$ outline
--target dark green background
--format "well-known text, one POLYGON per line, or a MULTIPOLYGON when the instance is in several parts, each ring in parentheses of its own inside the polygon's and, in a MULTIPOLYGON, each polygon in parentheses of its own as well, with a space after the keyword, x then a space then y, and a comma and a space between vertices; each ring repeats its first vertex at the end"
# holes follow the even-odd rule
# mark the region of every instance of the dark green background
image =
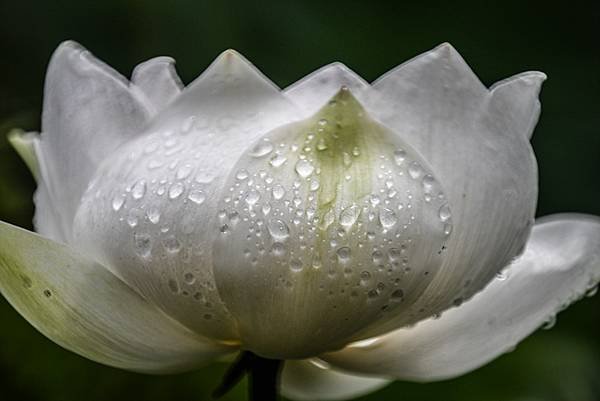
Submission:
MULTIPOLYGON (((176 57, 179 72, 185 83, 195 78, 224 48, 236 48, 282 88, 328 62, 342 61, 370 81, 392 67, 447 40, 457 48, 486 85, 527 69, 542 70, 549 76, 542 94, 543 112, 533 140, 540 168, 539 216, 564 210, 600 214, 600 9, 591 2, 568 1, 554 7, 550 2, 430 2, 382 2, 270 1, 266 2, 177 0, 173 1, 62 0, 16 1, 0 0, 0 219, 30 228, 33 209, 31 198, 35 185, 25 167, 3 136, 13 126, 38 130, 45 68, 52 51, 64 39, 75 39, 126 76, 137 63, 159 54, 176 57)), ((600 296, 584 299, 561 314, 554 329, 536 333, 511 353, 475 372, 455 380, 425 385, 397 382, 363 400, 448 401, 599 401, 600 393, 600 296)), ((142 376, 101 366, 63 350, 36 332, 4 300, 0 298, 0 400, 205 400, 226 366, 216 365, 190 374, 167 377, 142 376)), ((240 385, 228 399, 243 399, 244 388, 240 385)))

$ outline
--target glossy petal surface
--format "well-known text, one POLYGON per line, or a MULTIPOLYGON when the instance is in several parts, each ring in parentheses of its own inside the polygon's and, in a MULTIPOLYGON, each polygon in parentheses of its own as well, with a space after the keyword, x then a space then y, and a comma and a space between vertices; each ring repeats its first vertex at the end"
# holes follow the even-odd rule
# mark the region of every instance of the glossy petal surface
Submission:
POLYGON ((81 256, 69 248, 22 229, 0 222, 0 291, 17 310, 37 329, 52 340, 70 350, 95 361, 120 368, 150 373, 162 373, 183 370, 205 363, 229 351, 226 347, 212 343, 194 334, 156 309, 101 265, 81 256))
POLYGON ((428 319, 411 328, 399 329, 365 345, 351 346, 340 352, 324 357, 335 366, 366 374, 390 375, 403 380, 429 381, 444 379, 462 375, 483 365, 515 347, 518 343, 546 322, 552 321, 558 312, 596 287, 600 279, 600 219, 594 216, 568 214, 547 216, 537 221, 524 253, 481 292, 462 305, 447 311, 438 319, 428 319))

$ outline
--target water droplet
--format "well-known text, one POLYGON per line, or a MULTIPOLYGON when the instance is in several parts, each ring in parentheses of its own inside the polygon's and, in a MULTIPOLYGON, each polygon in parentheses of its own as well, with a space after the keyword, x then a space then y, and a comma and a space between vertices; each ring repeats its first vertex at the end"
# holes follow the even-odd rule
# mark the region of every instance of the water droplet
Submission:
POLYGON ((260 193, 253 189, 249 191, 244 199, 244 200, 249 206, 253 206, 260 198, 260 193))
POLYGON ((297 163, 295 167, 296 171, 301 177, 306 178, 312 174, 314 170, 314 166, 309 162, 306 160, 302 159, 297 162, 297 163))
POLYGON ((252 148, 249 153, 252 157, 254 157, 258 158, 263 157, 267 155, 273 150, 273 146, 270 142, 266 141, 262 140, 264 141, 261 141, 252 148))
POLYGON ((320 186, 320 181, 315 178, 313 178, 310 183, 309 187, 310 191, 314 191, 318 190, 320 186))
POLYGON ((402 164, 406 158, 406 153, 405 151, 401 149, 396 149, 393 154, 394 156, 394 160, 395 162, 398 166, 402 164))
POLYGON ((176 184, 171 185, 168 191, 168 195, 170 199, 175 199, 179 197, 184 191, 185 188, 183 184, 179 182, 175 183, 176 184))
POLYGON ((316 146, 317 150, 322 151, 326 150, 328 147, 326 141, 322 138, 320 138, 316 146))
POLYGON ((240 169, 236 174, 236 179, 241 180, 239 181, 246 180, 249 176, 249 174, 247 170, 245 169, 240 169))
POLYGON ((344 263, 348 262, 350 260, 351 256, 351 251, 349 247, 341 247, 336 251, 338 258, 339 262, 344 263))
POLYGON ((384 208, 380 210, 379 217, 380 222, 382 226, 383 227, 387 229, 393 227, 397 222, 397 217, 394 211, 390 209, 386 208, 384 208))
POLYGON ((190 175, 193 170, 192 166, 188 164, 181 166, 178 170, 176 174, 176 178, 180 180, 182 180, 186 178, 190 175))
POLYGON ((197 204, 202 204, 206 199, 206 197, 204 193, 200 190, 194 190, 189 193, 188 198, 188 199, 197 204))
POLYGON ((137 182, 136 182, 131 191, 133 199, 141 199, 144 195, 146 191, 146 182, 145 180, 141 180, 137 182))
POLYGON ((285 190, 282 185, 276 184, 278 185, 273 186, 272 193, 272 195, 275 200, 279 200, 283 198, 285 194, 285 190))
POLYGON ((135 209, 132 209, 126 219, 128 225, 132 228, 136 227, 138 224, 138 216, 139 212, 135 209))
POLYGON ((297 272, 302 271, 303 267, 303 264, 301 260, 296 258, 290 261, 290 269, 295 272, 297 272))
POLYGON ((274 242, 271 248, 271 250, 272 254, 276 256, 281 256, 285 255, 286 251, 286 249, 284 244, 279 242, 274 242))
POLYGON ((125 201, 125 197, 124 196, 119 194, 114 197, 112 201, 112 207, 114 211, 119 211, 122 207, 125 201))
POLYGON ((587 290, 585 294, 586 297, 591 297, 595 296, 598 292, 599 286, 594 286, 587 290))
POLYGON ((328 120, 326 119, 321 119, 318 121, 318 125, 320 126, 324 126, 328 124, 328 120))
POLYGON ((351 166, 352 162, 352 158, 351 157, 347 152, 343 152, 343 163, 345 167, 347 167, 351 166))
POLYGON ((496 273, 496 279, 500 281, 505 281, 508 277, 508 275, 504 272, 500 272, 496 273))
POLYGON ((343 210, 340 214, 339 220, 341 225, 348 228, 354 225, 360 214, 361 210, 359 206, 355 205, 351 205, 343 210))
POLYGON ((177 282, 173 279, 169 279, 168 282, 168 286, 170 290, 174 293, 178 293, 179 291, 179 286, 177 282))
POLYGON ((444 226, 444 233, 446 236, 450 235, 453 229, 453 228, 452 224, 448 223, 447 222, 444 226))
POLYGON ((171 253, 175 253, 179 252, 181 248, 181 244, 174 235, 170 235, 163 239, 163 245, 166 250, 171 253))
POLYGON ((354 147, 352 151, 352 155, 356 157, 358 157, 360 155, 360 151, 358 147, 354 147))
POLYGON ((439 217, 442 222, 446 222, 447 221, 451 218, 451 214, 449 206, 446 204, 445 204, 441 206, 439 210, 439 217))
POLYGON ((278 167, 282 166, 287 160, 288 159, 283 156, 278 154, 274 156, 273 156, 270 161, 270 165, 277 168, 278 167))
POLYGON ((334 221, 335 220, 335 216, 333 210, 330 209, 328 212, 323 215, 321 223, 320 228, 324 230, 328 228, 334 221))
POLYGON ((267 224, 267 228, 272 237, 276 240, 284 240, 288 238, 290 234, 288 225, 283 220, 279 219, 270 219, 267 224))
POLYGON ((422 168, 418 162, 413 162, 409 164, 408 172, 411 178, 416 179, 420 178, 423 172, 422 168))
POLYGON ((151 238, 148 234, 135 233, 134 236, 134 249, 137 254, 142 257, 146 258, 150 256, 151 252, 152 244, 151 238))
POLYGON ((394 291, 393 291, 391 295, 391 299, 395 301, 400 301, 404 299, 404 293, 402 289, 398 289, 394 291))
POLYGON ((193 273, 189 272, 188 272, 184 274, 184 281, 189 285, 193 285, 196 280, 196 279, 193 273))
POLYGON ((377 250, 372 253, 372 261, 376 264, 380 264, 383 260, 383 254, 381 251, 377 250))
POLYGON ((154 224, 157 224, 160 220, 161 215, 159 210, 157 208, 151 207, 153 208, 148 209, 146 213, 147 216, 150 222, 154 224))
POLYGON ((554 327, 556 323, 557 320, 555 315, 550 317, 543 323, 543 324, 541 327, 542 330, 548 330, 554 327))

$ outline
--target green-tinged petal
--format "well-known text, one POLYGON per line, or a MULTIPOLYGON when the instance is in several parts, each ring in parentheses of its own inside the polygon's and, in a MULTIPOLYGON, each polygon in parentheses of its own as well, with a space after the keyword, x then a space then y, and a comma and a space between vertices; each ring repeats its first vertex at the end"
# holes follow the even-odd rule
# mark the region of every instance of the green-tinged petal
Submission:
POLYGON ((39 138, 39 134, 32 132, 25 132, 18 129, 13 129, 8 135, 8 139, 11 144, 25 163, 36 180, 39 180, 40 170, 40 166, 39 166, 35 151, 35 143, 39 138))
POLYGON ((306 120, 277 128, 252 145, 233 168, 222 191, 219 207, 215 209, 218 224, 212 228, 216 240, 213 248, 215 281, 221 297, 238 322, 244 347, 264 356, 283 359, 307 357, 344 346, 358 331, 404 313, 414 303, 437 274, 444 256, 444 244, 450 234, 451 218, 441 187, 425 162, 392 131, 372 120, 348 89, 342 89, 318 113, 306 120))
POLYGON ((228 348, 222 345, 210 342, 194 334, 149 304, 128 286, 101 265, 89 260, 66 247, 15 226, 0 221, 0 290, 10 303, 35 327, 46 336, 65 348, 98 362, 125 369, 151 373, 159 373, 183 370, 205 363, 227 352, 228 348))
POLYGON ((311 401, 324 400, 341 400, 355 398, 377 390, 387 385, 390 381, 389 379, 352 374, 333 368, 323 361, 310 359, 308 360, 292 360, 286 361, 282 372, 281 383, 281 390, 283 395, 290 399, 311 401))
POLYGON ((571 214, 559 214, 542 218, 537 221, 523 255, 509 266, 483 290, 461 306, 446 311, 440 318, 423 321, 411 328, 402 328, 372 341, 352 345, 341 351, 322 357, 335 366, 364 374, 387 375, 406 380, 427 381, 446 379, 464 374, 481 366, 515 347, 519 342, 546 322, 552 322, 556 314, 571 303, 579 299, 589 290, 591 295, 600 281, 600 219, 594 216, 571 214))

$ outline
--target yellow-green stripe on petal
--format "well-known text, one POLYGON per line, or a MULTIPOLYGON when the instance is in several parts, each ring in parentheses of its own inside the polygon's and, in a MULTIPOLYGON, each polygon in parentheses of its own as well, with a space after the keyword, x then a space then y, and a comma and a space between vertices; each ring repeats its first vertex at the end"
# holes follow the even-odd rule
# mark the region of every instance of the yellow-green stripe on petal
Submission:
POLYGON ((224 186, 217 214, 216 239, 213 250, 216 283, 221 297, 238 322, 246 347, 270 358, 301 358, 341 347, 350 341, 361 339, 361 330, 379 326, 379 321, 401 316, 411 319, 428 314, 427 306, 413 313, 406 313, 437 273, 445 252, 445 243, 451 231, 451 216, 443 191, 431 170, 415 151, 402 141, 399 135, 372 119, 348 89, 342 88, 323 108, 310 118, 275 129, 251 146, 237 163, 224 186))
POLYGON ((19 129, 12 129, 8 135, 8 140, 26 164, 36 181, 39 180, 40 169, 35 150, 35 142, 39 137, 38 133, 30 132, 25 132, 19 129))

